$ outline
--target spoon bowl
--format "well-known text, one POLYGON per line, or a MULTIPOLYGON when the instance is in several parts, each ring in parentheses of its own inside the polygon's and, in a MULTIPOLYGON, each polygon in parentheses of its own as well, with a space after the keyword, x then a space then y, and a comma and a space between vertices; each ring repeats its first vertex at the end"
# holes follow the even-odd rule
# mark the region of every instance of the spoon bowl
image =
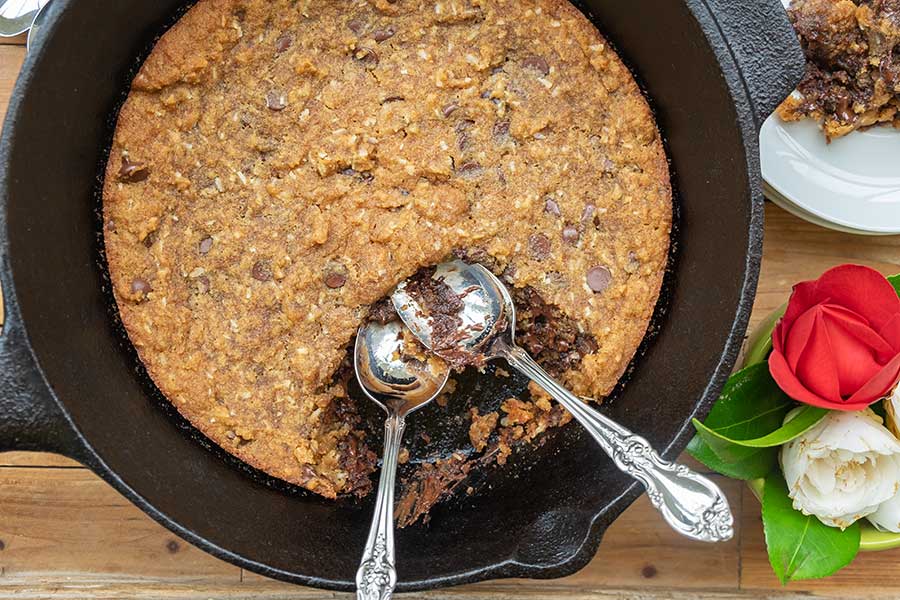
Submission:
MULTIPOLYGON (((491 273, 482 267, 476 268, 461 261, 451 261, 437 266, 432 277, 436 285, 445 285, 456 296, 463 300, 466 309, 456 315, 459 319, 453 341, 460 351, 470 354, 482 353, 487 345, 506 324, 504 317, 506 309, 504 299, 497 289, 491 273)), ((409 280, 398 285, 392 296, 394 307, 405 324, 428 349, 434 350, 436 344, 446 346, 432 334, 439 329, 435 323, 435 310, 439 311, 446 307, 436 306, 426 307, 416 298, 409 280)))
POLYGON ((399 320, 384 324, 370 323, 360 329, 355 343, 354 358, 356 376, 364 393, 387 412, 406 416, 426 405, 442 391, 449 377, 449 369, 443 361, 433 356, 417 358, 404 354, 404 346, 409 343, 404 340, 404 326, 399 320))

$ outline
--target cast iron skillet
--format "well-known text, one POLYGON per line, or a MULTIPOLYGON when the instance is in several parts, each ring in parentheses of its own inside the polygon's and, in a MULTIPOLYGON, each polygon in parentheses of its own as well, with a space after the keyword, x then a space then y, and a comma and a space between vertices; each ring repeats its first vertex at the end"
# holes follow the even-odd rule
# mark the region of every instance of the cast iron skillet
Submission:
MULTIPOLYGON (((27 59, 11 103, 0 150, 0 246, 6 321, 0 345, 0 450, 55 451, 82 461, 165 527, 216 556, 265 575, 305 585, 349 591, 368 527, 369 505, 324 501, 253 473, 215 451, 183 421, 165 411, 115 321, 100 259, 95 194, 115 111, 134 69, 154 40, 189 3, 184 0, 54 0, 49 10, 49 25, 27 59)), ((680 216, 663 317, 657 320, 655 339, 643 351, 627 384, 605 410, 674 458, 690 438, 689 418, 704 414, 719 391, 739 351, 753 301, 761 252, 763 218, 757 135, 761 122, 796 85, 803 71, 802 53, 778 0, 590 0, 581 5, 631 65, 652 101, 670 151, 680 216)), ((437 510, 430 525, 407 528, 398 535, 400 590, 411 591, 502 577, 556 578, 577 571, 594 556, 606 528, 642 491, 632 480, 620 474, 578 427, 569 427, 539 451, 524 453, 510 473, 471 498, 437 510)))

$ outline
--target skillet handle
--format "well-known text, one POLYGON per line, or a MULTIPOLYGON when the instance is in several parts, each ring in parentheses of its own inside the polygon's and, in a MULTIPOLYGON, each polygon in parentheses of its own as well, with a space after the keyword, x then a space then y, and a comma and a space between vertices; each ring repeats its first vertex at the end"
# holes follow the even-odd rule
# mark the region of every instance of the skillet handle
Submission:
POLYGON ((704 0, 712 16, 719 34, 710 36, 710 40, 723 39, 727 48, 722 48, 734 57, 750 97, 755 118, 759 128, 766 119, 796 87, 805 72, 806 62, 797 36, 788 18, 781 0, 704 0))
POLYGON ((87 456, 85 444, 57 402, 47 385, 32 355, 13 288, 8 254, 4 254, 0 271, 0 280, 2 284, 4 316, 2 334, 0 338, 0 452, 15 451, 43 451, 62 454, 80 461, 87 456))

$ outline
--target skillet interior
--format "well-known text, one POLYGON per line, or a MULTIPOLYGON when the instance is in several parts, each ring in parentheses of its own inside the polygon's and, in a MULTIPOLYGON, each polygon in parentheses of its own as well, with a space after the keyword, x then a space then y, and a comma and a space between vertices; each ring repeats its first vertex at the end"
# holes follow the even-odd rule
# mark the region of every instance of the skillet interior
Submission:
MULTIPOLYGON (((207 549, 263 573, 302 583, 349 589, 368 527, 369 506, 328 502, 235 467, 236 461, 204 448, 185 421, 172 415, 142 371, 127 340, 113 322, 109 291, 97 283, 102 275, 95 213, 97 178, 111 131, 111 118, 140 56, 145 56, 153 40, 185 5, 184 0, 139 1, 57 0, 51 9, 49 32, 27 63, 12 114, 16 126, 8 141, 8 229, 11 265, 22 313, 35 354, 49 383, 96 454, 86 460, 166 524, 207 549)), ((754 287, 758 242, 747 155, 734 102, 714 55, 686 5, 668 0, 585 2, 647 87, 670 150, 681 217, 676 241, 678 253, 667 288, 667 316, 659 321, 657 339, 647 346, 628 384, 604 410, 673 455, 682 447, 689 418, 715 391, 734 356, 749 308, 746 286, 754 287)), ((403 590, 496 576, 556 576, 573 571, 590 559, 604 529, 640 491, 609 462, 578 427, 569 427, 539 451, 519 458, 483 494, 435 511, 431 526, 406 529, 397 538, 403 590)), ((422 413, 411 426, 410 439, 430 416, 422 413)))

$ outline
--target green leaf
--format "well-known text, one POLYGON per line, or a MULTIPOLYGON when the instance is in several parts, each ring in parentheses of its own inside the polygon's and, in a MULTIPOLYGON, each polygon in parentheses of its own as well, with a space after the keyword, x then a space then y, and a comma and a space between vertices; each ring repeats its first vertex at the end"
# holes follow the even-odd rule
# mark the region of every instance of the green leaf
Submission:
POLYGON ((899 296, 900 294, 900 274, 890 277, 888 277, 888 281, 893 285, 899 296))
POLYGON ((694 425, 700 435, 709 446, 721 456, 724 456, 718 449, 718 445, 725 445, 724 452, 730 451, 729 446, 737 446, 749 448, 764 448, 777 447, 785 444, 805 433, 820 422, 829 413, 826 409, 810 406, 804 406, 789 421, 771 433, 752 439, 742 439, 730 438, 724 435, 719 431, 712 429, 695 419, 694 425))
POLYGON ((767 363, 760 363, 746 368, 732 375, 704 424, 695 423, 698 433, 687 448, 689 453, 712 470, 732 478, 744 480, 760 478, 768 475, 777 462, 777 448, 763 444, 744 446, 736 444, 732 440, 759 440, 781 429, 784 418, 795 403, 782 392, 770 375, 767 363))
POLYGON ((762 503, 762 516, 770 563, 775 573, 783 584, 793 581, 826 577, 835 573, 852 562, 859 550, 860 542, 860 528, 858 523, 843 531, 826 526, 813 516, 806 516, 794 509, 784 480, 780 473, 774 472, 766 478, 762 503))
POLYGON ((687 448, 687 452, 697 460, 716 472, 731 478, 741 480, 753 480, 767 476, 777 464, 778 448, 770 448, 754 449, 748 455, 737 461, 722 461, 698 434, 691 441, 687 448))
POLYGON ((734 444, 729 440, 753 440, 770 434, 781 427, 786 414, 794 406, 794 402, 782 392, 770 375, 767 363, 760 363, 746 368, 732 375, 703 425, 695 422, 700 437, 722 462, 737 463, 748 459, 753 453, 752 449, 734 444))
POLYGON ((719 399, 704 422, 707 427, 730 439, 752 439, 772 432, 781 427, 786 414, 794 406, 794 402, 780 389, 770 374, 767 363, 760 363, 736 372, 728 381, 719 399))

